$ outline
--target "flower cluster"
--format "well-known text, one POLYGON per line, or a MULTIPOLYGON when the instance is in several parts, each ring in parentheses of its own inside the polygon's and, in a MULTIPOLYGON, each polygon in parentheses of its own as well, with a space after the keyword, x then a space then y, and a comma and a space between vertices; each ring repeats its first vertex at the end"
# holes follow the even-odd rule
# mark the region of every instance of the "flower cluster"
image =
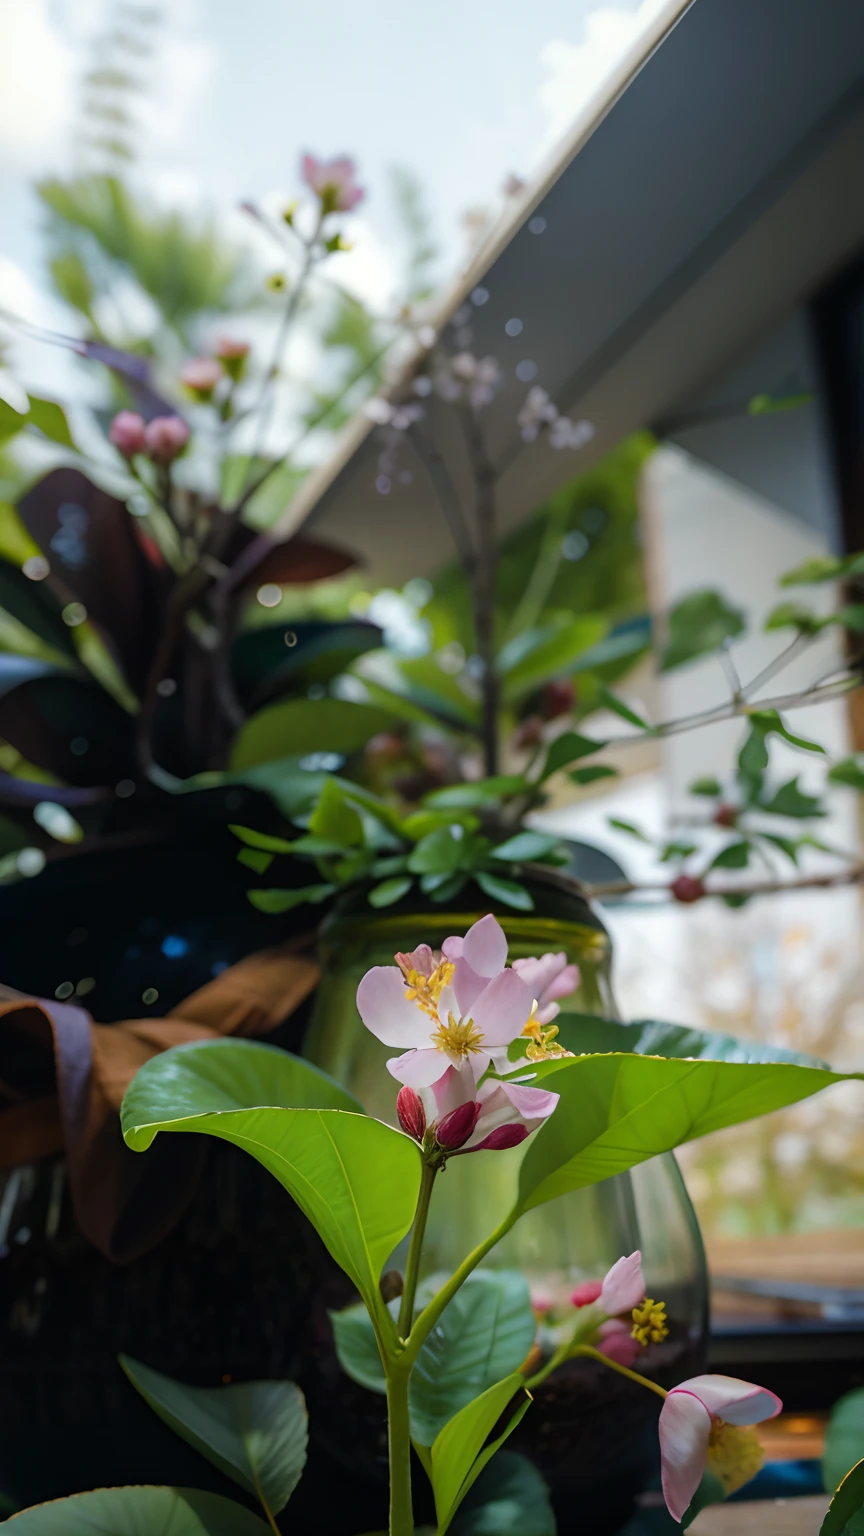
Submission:
POLYGON ((548 441, 553 448, 578 450, 586 445, 596 435, 592 423, 583 419, 576 422, 561 414, 545 389, 536 384, 530 390, 517 418, 523 440, 529 442, 536 440, 544 429, 548 429, 548 441))
POLYGON ((128 461, 143 453, 162 468, 170 465, 188 445, 190 430, 186 422, 178 415, 157 416, 148 422, 138 413, 124 409, 115 416, 109 429, 109 440, 128 461))
POLYGON ((524 1064, 564 1053, 555 1040, 558 999, 574 991, 580 976, 563 953, 519 960, 507 967, 507 939, 495 918, 489 914, 473 925, 464 938, 448 937, 439 955, 423 944, 413 953, 396 955, 396 966, 375 967, 366 974, 358 987, 357 1006, 365 1025, 385 1044, 404 1051, 387 1062, 390 1073, 404 1085, 396 1100, 401 1127, 431 1154, 503 1149, 517 1145, 545 1122, 558 1103, 558 1094, 487 1074, 489 1070, 512 1071, 515 1064, 507 1058, 512 1041, 525 1037, 524 1064))

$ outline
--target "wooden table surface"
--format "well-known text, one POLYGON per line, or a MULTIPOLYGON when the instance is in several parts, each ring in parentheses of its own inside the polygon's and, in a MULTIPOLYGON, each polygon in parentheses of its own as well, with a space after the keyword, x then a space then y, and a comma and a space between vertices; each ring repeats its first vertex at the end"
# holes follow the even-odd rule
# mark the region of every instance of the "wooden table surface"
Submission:
POLYGON ((827 1495, 784 1500, 737 1503, 707 1508, 697 1517, 690 1528, 691 1536, 817 1536, 829 1502, 827 1495))

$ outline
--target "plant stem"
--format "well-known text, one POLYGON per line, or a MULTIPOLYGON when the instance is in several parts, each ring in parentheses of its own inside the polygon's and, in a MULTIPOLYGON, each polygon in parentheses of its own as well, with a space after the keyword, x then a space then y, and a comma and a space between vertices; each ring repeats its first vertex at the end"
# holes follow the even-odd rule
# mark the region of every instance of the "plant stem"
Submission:
POLYGON ((498 738, 500 690, 496 661, 495 636, 495 607, 497 563, 496 510, 496 474, 487 453, 476 410, 467 408, 461 414, 471 465, 475 490, 476 549, 473 568, 474 617, 477 652, 483 664, 482 688, 482 723, 485 774, 493 777, 498 772, 498 738))
POLYGON ((411 1369, 423 1344, 449 1302, 464 1282, 491 1249, 511 1230, 520 1213, 517 1209, 510 1213, 490 1235, 472 1251, 441 1289, 435 1295, 417 1319, 408 1338, 402 1360, 411 1369))
POLYGON ((571 1351, 572 1355, 582 1355, 593 1359, 634 1382, 647 1388, 665 1400, 668 1394, 660 1385, 622 1365, 590 1346, 584 1345, 578 1345, 571 1351))
POLYGON ((387 1387, 390 1494, 389 1536, 413 1536, 414 1529, 411 1490, 411 1448, 408 1401, 409 1370, 401 1363, 390 1368, 387 1387))
POLYGON ((413 1322, 414 1303, 419 1274, 419 1268, 431 1196, 437 1169, 424 1161, 420 1188, 407 1261, 405 1278, 397 1326, 398 1336, 406 1340, 413 1322))

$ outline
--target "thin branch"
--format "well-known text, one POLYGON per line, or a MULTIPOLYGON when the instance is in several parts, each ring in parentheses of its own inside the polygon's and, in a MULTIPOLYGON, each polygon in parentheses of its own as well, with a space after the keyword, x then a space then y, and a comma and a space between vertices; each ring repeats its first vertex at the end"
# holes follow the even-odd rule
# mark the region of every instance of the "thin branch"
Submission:
POLYGON ((719 648, 718 658, 728 681, 733 702, 739 700, 742 696, 742 684, 726 642, 719 648))
POLYGON ((472 468, 475 493, 476 550, 473 572, 474 615, 477 650, 483 664, 483 674, 481 678, 484 761, 486 776, 494 776, 498 770, 498 740, 500 693, 495 640, 495 605, 498 551, 496 521, 496 473, 488 455, 476 409, 465 407, 459 411, 472 468))
POLYGON ((743 697, 750 700, 756 692, 774 678, 783 669, 812 642, 813 637, 799 632, 789 645, 784 648, 761 672, 743 688, 743 697))
MULTIPOLYGON (((817 875, 802 876, 791 880, 773 879, 713 887, 707 886, 701 899, 712 897, 745 897, 807 889, 839 888, 864 883, 864 863, 858 862, 851 868, 817 875)), ((625 879, 597 884, 583 884, 583 892, 591 899, 644 894, 672 894, 670 882, 632 882, 625 879)))
POLYGON ((645 731, 607 738, 603 747, 627 746, 650 739, 663 739, 699 727, 734 718, 746 718, 749 714, 770 710, 791 710, 830 701, 843 696, 862 684, 862 673, 856 672, 836 682, 818 685, 798 693, 774 697, 754 705, 743 699, 727 703, 702 712, 661 723, 645 731))
POLYGON ((419 458, 426 469, 447 522, 461 564, 468 578, 472 580, 476 555, 460 498, 445 461, 432 440, 416 424, 412 424, 406 435, 412 443, 419 458))

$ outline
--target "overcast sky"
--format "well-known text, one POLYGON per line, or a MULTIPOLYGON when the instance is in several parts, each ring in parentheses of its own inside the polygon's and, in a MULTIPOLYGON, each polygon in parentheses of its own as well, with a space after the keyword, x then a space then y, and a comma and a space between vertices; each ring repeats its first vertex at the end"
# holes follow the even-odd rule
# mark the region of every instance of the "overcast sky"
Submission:
MULTIPOLYGON (((507 174, 531 175, 659 5, 657 0, 531 0, 436 0, 435 5, 400 0, 211 0, 171 0, 136 174, 160 199, 229 210, 242 198, 296 192, 300 150, 354 154, 369 194, 355 230, 356 252, 351 258, 356 286, 374 296, 385 292, 393 269, 394 220, 389 204, 387 169, 395 163, 412 169, 424 189, 444 256, 444 275, 458 266, 466 248, 459 218, 469 207, 496 205, 507 174)), ((0 0, 0 303, 56 324, 59 316, 45 301, 39 209, 29 188, 35 175, 75 169, 70 146, 78 77, 89 60, 89 44, 110 10, 110 0, 0 0)), ((29 347, 21 365, 34 367, 29 347)))

